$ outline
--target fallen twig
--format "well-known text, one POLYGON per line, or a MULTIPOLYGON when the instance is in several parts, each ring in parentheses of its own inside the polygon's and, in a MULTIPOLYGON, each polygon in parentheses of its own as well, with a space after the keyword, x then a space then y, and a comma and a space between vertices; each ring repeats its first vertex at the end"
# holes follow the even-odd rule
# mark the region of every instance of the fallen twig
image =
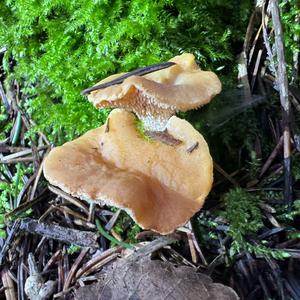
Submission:
POLYGON ((58 195, 75 205, 80 208, 88 215, 89 215, 89 210, 87 206, 82 203, 82 202, 68 194, 64 192, 58 188, 54 187, 55 186, 48 185, 49 190, 54 193, 58 195))
POLYGON ((283 137, 282 135, 279 141, 274 149, 265 163, 262 168, 259 176, 260 179, 263 175, 268 169, 271 165, 274 160, 278 154, 280 149, 281 149, 283 142, 283 137))
POLYGON ((154 252, 170 244, 174 243, 179 240, 174 237, 176 236, 162 236, 148 243, 148 244, 143 247, 139 249, 128 257, 129 260, 134 261, 138 260, 149 255, 154 252))
POLYGON ((76 280, 79 278, 94 266, 98 264, 102 261, 108 258, 114 254, 120 254, 122 250, 122 248, 120 247, 113 247, 115 248, 111 248, 105 251, 99 255, 93 258, 84 265, 76 272, 75 279, 76 280))
POLYGON ((87 248, 85 249, 83 249, 75 261, 66 279, 63 287, 63 291, 66 291, 69 287, 72 281, 76 271, 79 265, 82 261, 85 256, 88 252, 89 249, 87 248))
POLYGON ((278 63, 276 83, 278 84, 280 96, 280 100, 282 108, 282 114, 284 133, 283 131, 284 165, 284 198, 285 202, 291 210, 292 198, 292 186, 291 163, 291 156, 290 141, 291 137, 290 128, 290 106, 287 74, 286 69, 286 63, 284 49, 283 37, 283 33, 279 10, 278 1, 274 0, 270 0, 269 4, 272 16, 272 20, 274 28, 275 36, 275 43, 278 63))
POLYGON ((7 300, 17 300, 16 294, 13 282, 11 278, 8 273, 8 268, 6 267, 2 268, 1 277, 4 289, 5 289, 5 295, 7 300))
POLYGON ((14 238, 14 237, 18 231, 20 226, 20 220, 17 220, 13 225, 9 233, 1 250, 0 255, 0 266, 1 266, 8 250, 11 243, 14 238))
POLYGON ((98 248, 98 244, 97 241, 98 235, 89 231, 82 231, 74 229, 67 228, 60 226, 52 224, 40 223, 36 220, 25 218, 27 219, 22 219, 20 226, 20 230, 39 235, 46 236, 49 238, 65 242, 66 243, 75 244, 84 247, 98 248))

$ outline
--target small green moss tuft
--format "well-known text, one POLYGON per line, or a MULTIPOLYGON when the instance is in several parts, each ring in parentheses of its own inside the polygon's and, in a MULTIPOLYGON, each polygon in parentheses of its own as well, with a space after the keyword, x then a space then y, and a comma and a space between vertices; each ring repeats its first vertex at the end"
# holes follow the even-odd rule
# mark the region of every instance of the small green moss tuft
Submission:
POLYGON ((138 133, 139 137, 140 137, 145 140, 149 142, 153 141, 153 139, 148 135, 147 135, 145 130, 143 121, 138 119, 139 118, 136 118, 135 123, 136 129, 138 133))

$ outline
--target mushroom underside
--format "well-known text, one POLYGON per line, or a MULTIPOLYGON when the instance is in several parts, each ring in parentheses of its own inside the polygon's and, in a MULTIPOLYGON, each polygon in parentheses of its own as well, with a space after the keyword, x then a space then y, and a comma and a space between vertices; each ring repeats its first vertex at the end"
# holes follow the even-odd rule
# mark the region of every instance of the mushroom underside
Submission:
POLYGON ((145 95, 143 92, 133 87, 132 87, 128 93, 123 97, 117 101, 109 101, 105 100, 98 102, 95 106, 100 109, 105 108, 121 108, 135 113, 139 119, 143 122, 145 129, 153 131, 163 131, 165 128, 167 123, 171 116, 175 115, 176 111, 174 106, 163 105, 156 101, 154 97, 145 95))
MULTIPOLYGON (((186 111, 200 107, 209 102, 221 89, 221 84, 217 76, 213 72, 207 71, 203 71, 197 66, 194 55, 185 53, 170 60, 176 64, 166 69, 161 70, 142 76, 130 76, 121 83, 112 85, 102 89, 94 91, 89 95, 88 99, 98 108, 118 107, 134 112, 139 118, 143 120, 147 129, 154 131, 160 131, 164 130, 168 119, 178 111, 186 111)), ((124 74, 114 75, 100 82, 100 84, 116 78, 124 74)))

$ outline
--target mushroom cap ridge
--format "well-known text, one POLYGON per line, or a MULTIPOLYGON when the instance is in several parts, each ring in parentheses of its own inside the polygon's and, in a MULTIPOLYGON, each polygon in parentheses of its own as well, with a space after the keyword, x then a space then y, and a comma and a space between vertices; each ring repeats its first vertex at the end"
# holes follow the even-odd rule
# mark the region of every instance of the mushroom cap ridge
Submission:
POLYGON ((122 110, 114 110, 110 114, 106 124, 99 128, 92 130, 75 140, 53 149, 45 160, 44 169, 44 174, 47 180, 67 192, 82 199, 124 208, 142 228, 152 229, 162 234, 170 233, 177 227, 186 223, 193 214, 201 208, 207 195, 211 189, 213 178, 213 166, 208 147, 203 137, 186 121, 173 116, 167 123, 167 129, 169 134, 182 141, 179 145, 171 146, 155 140, 149 142, 140 136, 136 129, 136 120, 133 114, 122 110), (195 145, 198 146, 192 152, 186 151, 195 145))

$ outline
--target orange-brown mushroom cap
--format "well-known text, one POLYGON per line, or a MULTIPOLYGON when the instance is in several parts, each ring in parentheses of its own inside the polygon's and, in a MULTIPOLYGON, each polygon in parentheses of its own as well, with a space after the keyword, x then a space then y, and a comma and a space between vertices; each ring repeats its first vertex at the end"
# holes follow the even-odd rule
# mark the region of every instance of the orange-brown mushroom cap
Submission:
POLYGON ((177 227, 186 223, 192 215, 200 209, 211 188, 213 179, 213 166, 208 147, 203 137, 186 121, 173 116, 166 125, 168 134, 180 142, 172 145, 155 140, 148 140, 141 136, 136 127, 136 120, 134 114, 121 110, 115 110, 110 113, 107 123, 100 128, 92 130, 75 140, 53 149, 45 160, 44 169, 44 174, 47 180, 67 192, 82 199, 115 206, 125 209, 142 228, 152 229, 162 234, 170 233, 177 227))
MULTIPOLYGON (((185 111, 197 108, 207 103, 217 94, 221 91, 221 84, 216 74, 212 72, 201 70, 196 63, 194 55, 186 53, 169 60, 177 64, 168 68, 161 70, 142 76, 131 76, 124 80, 121 84, 117 84, 98 90, 91 92, 88 98, 97 108, 118 107, 135 112, 139 118, 145 120, 145 125, 148 129, 157 130, 163 130, 168 119, 178 111, 185 111)), ((101 84, 117 78, 123 74, 118 74, 109 77, 99 82, 101 84)))

